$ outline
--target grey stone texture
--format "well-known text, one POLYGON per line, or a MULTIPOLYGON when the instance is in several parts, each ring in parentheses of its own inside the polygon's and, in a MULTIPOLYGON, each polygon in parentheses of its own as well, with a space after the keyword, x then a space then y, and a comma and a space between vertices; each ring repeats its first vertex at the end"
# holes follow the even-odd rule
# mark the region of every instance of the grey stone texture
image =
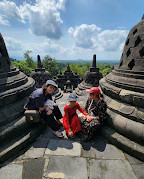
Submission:
POLYGON ((51 156, 49 160, 48 167, 45 173, 45 177, 52 178, 56 178, 73 179, 77 179, 75 178, 82 179, 88 179, 87 172, 87 166, 86 159, 84 158, 76 158, 78 157, 73 158, 65 156, 64 157, 58 156, 51 156), (57 178, 56 176, 57 174, 57 178))
POLYGON ((26 152, 25 153, 23 157, 23 159, 32 158, 39 158, 44 156, 45 149, 48 143, 48 142, 49 141, 44 138, 41 139, 32 144, 29 150, 26 152))
POLYGON ((88 142, 83 142, 82 145, 82 149, 83 157, 89 158, 102 159, 125 159, 125 158, 122 152, 112 145, 107 143, 107 142, 104 137, 97 136, 96 139, 88 142))
POLYGON ((23 175, 23 179, 41 179, 43 175, 44 163, 45 165, 45 159, 43 158, 39 158, 37 159, 30 159, 30 160, 25 162, 24 165, 24 171, 25 171, 23 175))
POLYGON ((0 178, 3 179, 22 179, 23 167, 23 165, 21 164, 12 164, 7 166, 6 166, 0 169, 0 178))
MULTIPOLYGON (((106 102, 108 107, 108 121, 107 125, 115 130, 116 133, 120 134, 120 137, 118 139, 114 139, 112 135, 107 136, 111 141, 121 148, 125 147, 124 150, 126 150, 136 157, 141 156, 144 161, 143 154, 143 150, 142 152, 143 147, 144 137, 144 107, 144 62, 143 64, 144 56, 144 46, 143 48, 144 40, 144 20, 142 19, 139 23, 134 26, 129 33, 125 43, 125 46, 120 61, 119 66, 114 69, 104 78, 100 82, 100 86, 104 94, 104 98, 106 98, 106 102), (126 146, 127 143, 127 148, 126 146)), ((108 133, 105 130, 104 133, 108 133)))
POLYGON ((46 155, 57 155, 72 156, 80 156, 81 154, 81 147, 80 143, 72 141, 73 140, 55 139, 51 139, 48 144, 47 148, 45 152, 46 155))
POLYGON ((124 160, 96 160, 96 162, 94 159, 90 160, 90 179, 125 179, 123 178, 132 179, 136 179, 136 177, 134 173, 132 168, 128 162, 124 160))
POLYGON ((0 154, 0 163, 12 156, 16 156, 20 149, 27 147, 25 146, 29 145, 34 139, 35 141, 35 137, 39 135, 41 131, 41 126, 37 126, 36 128, 29 128, 24 118, 23 119, 24 113, 24 106, 28 99, 28 97, 34 89, 34 83, 35 83, 33 79, 28 77, 22 72, 18 69, 17 69, 11 64, 7 50, 2 36, 0 33, 0 100, 0 139, 1 143, 0 154))
POLYGON ((134 172, 135 172, 138 179, 143 179, 144 177, 144 164, 139 164, 135 165, 132 165, 134 172))

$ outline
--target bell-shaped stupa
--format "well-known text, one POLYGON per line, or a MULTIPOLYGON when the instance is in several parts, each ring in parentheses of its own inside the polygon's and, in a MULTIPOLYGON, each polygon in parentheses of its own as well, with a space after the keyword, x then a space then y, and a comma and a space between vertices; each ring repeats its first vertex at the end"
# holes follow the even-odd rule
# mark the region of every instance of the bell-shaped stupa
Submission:
POLYGON ((93 55, 92 67, 90 67, 89 71, 86 71, 84 76, 84 80, 79 84, 77 89, 76 90, 77 95, 84 95, 85 91, 85 89, 89 89, 90 88, 99 86, 99 80, 103 77, 101 72, 100 72, 98 67, 96 67, 96 54, 93 55))
POLYGON ((117 68, 116 68, 104 78, 100 80, 100 86, 104 94, 104 98, 107 103, 108 107, 108 115, 109 113, 108 121, 108 125, 104 128, 102 130, 106 137, 110 139, 112 143, 116 144, 119 147, 137 158, 144 161, 144 20, 143 18, 138 24, 133 27, 129 33, 125 43, 124 49, 122 54, 120 62, 117 68))
POLYGON ((34 89, 34 85, 35 83, 33 79, 28 77, 18 69, 17 69, 11 64, 10 60, 3 37, 2 36, 0 32, 0 163, 14 156, 19 153, 19 152, 22 148, 26 148, 30 142, 31 142, 36 139, 36 138, 40 133, 42 128, 41 125, 38 126, 32 129, 26 123, 26 121, 24 115, 24 105, 28 99, 28 97, 33 90, 34 89))

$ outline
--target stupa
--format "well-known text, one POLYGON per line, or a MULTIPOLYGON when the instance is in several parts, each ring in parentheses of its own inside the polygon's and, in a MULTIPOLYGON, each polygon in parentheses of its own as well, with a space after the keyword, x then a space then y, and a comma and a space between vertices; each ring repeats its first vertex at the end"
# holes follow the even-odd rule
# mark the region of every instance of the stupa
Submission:
POLYGON ((107 103, 108 107, 108 115, 109 115, 108 119, 107 124, 102 130, 103 134, 113 143, 128 153, 139 159, 144 161, 144 17, 142 20, 132 28, 127 37, 121 59, 118 67, 116 68, 104 78, 100 80, 100 86, 104 94, 104 98, 107 103))
POLYGON ((76 88, 76 93, 79 95, 83 95, 85 90, 85 89, 89 89, 90 88, 99 86, 99 80, 103 77, 97 66, 96 68, 96 54, 93 55, 92 67, 90 67, 89 71, 86 72, 84 76, 84 80, 79 84, 77 90, 76 88))
POLYGON ((36 138, 40 133, 42 128, 41 125, 38 126, 33 129, 28 127, 24 116, 24 105, 28 99, 28 97, 33 90, 34 89, 34 85, 35 83, 33 79, 28 77, 18 69, 17 69, 11 64, 4 40, 0 32, 0 163, 4 161, 18 153, 20 149, 25 148, 31 142, 36 139, 36 138))
POLYGON ((37 58, 37 67, 34 72, 31 73, 31 77, 35 80, 35 87, 38 88, 42 87, 42 86, 47 80, 51 79, 51 74, 47 71, 45 71, 45 68, 43 68, 40 57, 40 55, 38 55, 37 58))

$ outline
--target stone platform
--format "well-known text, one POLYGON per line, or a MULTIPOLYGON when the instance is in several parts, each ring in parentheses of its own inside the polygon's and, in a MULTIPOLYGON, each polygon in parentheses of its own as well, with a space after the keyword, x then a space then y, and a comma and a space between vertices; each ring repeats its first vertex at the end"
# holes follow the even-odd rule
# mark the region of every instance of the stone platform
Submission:
MULTIPOLYGON (((87 142, 83 142, 78 138, 71 140, 67 138, 63 130, 64 135, 64 139, 59 139, 53 134, 51 129, 47 128, 36 141, 36 142, 31 145, 27 151, 24 151, 15 157, 15 158, 8 161, 1 165, 0 174, 0 179, 63 179, 95 179, 99 178, 104 179, 140 179, 144 178, 144 163, 130 156, 109 143, 103 136, 99 135, 95 136, 91 141, 87 142)), ((56 101, 62 111, 67 102, 68 94, 64 94, 62 98, 56 101)), ((77 100, 81 106, 84 106, 86 100, 86 96, 82 96, 77 100)))

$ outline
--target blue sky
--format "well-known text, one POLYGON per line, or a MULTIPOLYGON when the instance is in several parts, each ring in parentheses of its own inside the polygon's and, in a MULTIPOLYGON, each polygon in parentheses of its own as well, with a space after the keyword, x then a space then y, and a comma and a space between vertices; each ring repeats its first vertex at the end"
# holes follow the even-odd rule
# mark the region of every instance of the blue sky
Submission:
POLYGON ((133 1, 135 0, 28 0, 24 1, 20 0, 0 0, 0 31, 4 38, 10 57, 18 59, 23 59, 23 54, 27 49, 32 51, 31 55, 35 60, 38 53, 43 58, 46 54, 59 60, 62 59, 66 60, 70 59, 84 59, 91 60, 94 53, 97 54, 97 59, 102 60, 111 60, 120 59, 126 38, 131 28, 140 21, 144 12, 144 0, 133 1))

